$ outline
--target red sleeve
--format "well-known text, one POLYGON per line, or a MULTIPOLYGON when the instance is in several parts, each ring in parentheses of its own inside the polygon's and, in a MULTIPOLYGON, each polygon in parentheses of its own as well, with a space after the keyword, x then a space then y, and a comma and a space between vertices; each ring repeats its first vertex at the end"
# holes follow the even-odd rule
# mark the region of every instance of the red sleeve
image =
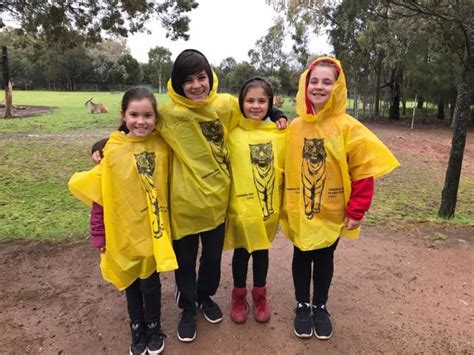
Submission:
POLYGON ((97 203, 93 202, 90 218, 90 229, 91 241, 92 245, 96 248, 100 248, 105 247, 105 231, 104 218, 103 207, 97 203))
POLYGON ((366 212, 370 207, 373 198, 374 192, 374 178, 372 177, 371 177, 351 182, 351 195, 348 203, 346 209, 346 216, 352 219, 357 220, 361 220, 364 216, 366 212))

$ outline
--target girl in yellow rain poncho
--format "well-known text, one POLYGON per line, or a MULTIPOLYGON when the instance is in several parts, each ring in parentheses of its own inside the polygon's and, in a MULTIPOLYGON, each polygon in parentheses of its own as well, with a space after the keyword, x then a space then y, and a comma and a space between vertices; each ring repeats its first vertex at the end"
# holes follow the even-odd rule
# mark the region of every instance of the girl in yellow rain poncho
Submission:
POLYGON ((297 112, 299 116, 291 122, 287 134, 285 166, 285 188, 282 215, 282 226, 287 236, 294 244, 292 268, 297 304, 293 330, 298 337, 310 337, 314 331, 316 337, 320 339, 329 339, 332 334, 332 326, 326 304, 333 273, 333 256, 340 237, 358 238, 360 221, 370 206, 374 189, 374 179, 389 173, 398 166, 398 162, 383 143, 361 123, 345 113, 347 101, 347 92, 344 74, 338 60, 324 56, 313 62, 300 78, 297 99, 297 112), (310 304, 310 291, 311 277, 313 281, 313 300, 310 304))
POLYGON ((170 156, 170 149, 156 131, 155 126, 158 116, 155 97, 145 88, 136 87, 128 90, 122 100, 122 123, 121 130, 112 133, 104 149, 104 157, 99 165, 90 171, 74 174, 69 183, 69 188, 74 195, 92 207, 91 218, 91 232, 95 247, 101 250, 101 261, 100 266, 104 279, 112 283, 120 290, 125 290, 132 334, 130 353, 137 354, 158 354, 164 349, 164 338, 160 325, 161 291, 159 272, 174 270, 178 265, 171 245, 168 211, 168 168, 170 156))
POLYGON ((266 296, 266 278, 268 270, 268 250, 277 231, 282 193, 285 138, 287 132, 277 129, 268 116, 273 100, 273 93, 269 83, 260 78, 252 78, 242 85, 239 97, 240 109, 243 115, 240 119, 239 126, 230 133, 228 146, 229 150, 232 176, 230 199, 226 222, 225 249, 234 249, 232 268, 234 287, 232 293, 231 318, 235 323, 245 323, 248 312, 246 281, 249 259, 253 259, 253 286, 252 294, 255 319, 260 322, 267 322, 271 316, 266 296))

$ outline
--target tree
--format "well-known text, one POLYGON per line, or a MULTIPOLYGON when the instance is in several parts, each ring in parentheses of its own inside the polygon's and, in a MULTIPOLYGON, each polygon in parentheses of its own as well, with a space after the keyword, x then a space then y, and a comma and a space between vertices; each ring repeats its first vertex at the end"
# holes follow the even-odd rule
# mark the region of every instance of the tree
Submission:
POLYGON ((2 52, 3 83, 5 90, 5 109, 4 118, 12 118, 12 86, 10 76, 9 66, 8 59, 8 50, 6 46, 1 46, 2 52))
POLYGON ((293 28, 294 32, 290 35, 293 41, 293 45, 292 48, 295 55, 300 66, 300 71, 303 71, 308 64, 308 62, 310 55, 308 45, 309 47, 309 37, 308 33, 306 29, 306 24, 308 20, 307 18, 303 18, 302 20, 295 22, 293 28))
POLYGON ((144 76, 142 68, 139 62, 133 57, 128 53, 124 55, 119 59, 119 64, 125 68, 126 75, 125 80, 125 84, 132 85, 136 85, 142 82, 144 76))
POLYGON ((117 41, 109 39, 97 44, 88 50, 88 53, 92 61, 95 79, 96 82, 103 84, 110 81, 111 78, 119 79, 115 81, 121 82, 126 74, 126 70, 124 66, 120 64, 120 58, 129 53, 129 52, 124 41, 117 41))
POLYGON ((77 87, 76 86, 78 81, 88 72, 92 70, 91 63, 91 59, 87 55, 86 50, 82 47, 76 47, 57 54, 56 60, 57 58, 57 66, 60 70, 62 78, 66 80, 66 86, 68 90, 72 91, 76 91, 77 87))
POLYGON ((53 41, 63 40, 63 34, 75 30, 82 34, 90 41, 97 42, 101 41, 101 32, 127 37, 128 33, 133 33, 145 30, 145 23, 153 17, 157 16, 166 30, 169 37, 174 40, 179 38, 188 39, 189 24, 190 20, 186 14, 199 6, 197 2, 193 0, 136 1, 120 0, 74 1, 56 1, 28 0, 24 1, 4 0, 0 5, 0 14, 5 13, 15 19, 26 32, 44 35, 53 41))
POLYGON ((236 60, 232 57, 228 57, 223 60, 222 61, 217 68, 215 68, 218 73, 219 81, 219 85, 222 91, 223 90, 229 90, 231 86, 231 75, 233 71, 234 71, 237 64, 236 60))
POLYGON ((269 28, 268 33, 257 41, 254 49, 251 49, 248 53, 249 58, 252 65, 256 66, 257 70, 267 76, 275 76, 280 67, 285 60, 286 55, 283 52, 283 44, 285 35, 283 19, 279 18, 273 26, 269 28))
POLYGON ((165 84, 168 80, 170 78, 172 65, 171 57, 171 53, 169 49, 162 47, 158 46, 149 50, 148 55, 149 59, 148 63, 149 67, 149 78, 152 84, 158 87, 161 94, 165 84))
POLYGON ((231 74, 230 72, 229 89, 233 92, 239 92, 241 87, 245 81, 252 77, 256 76, 257 73, 255 68, 249 63, 244 61, 245 62, 238 63, 235 67, 231 74))
POLYGON ((452 145, 446 174, 441 203, 438 215, 443 218, 451 218, 454 216, 457 199, 457 195, 461 172, 468 123, 471 115, 470 110, 474 94, 474 7, 466 1, 464 7, 458 7, 456 14, 456 19, 460 21, 459 25, 463 27, 465 46, 465 52, 463 60, 463 70, 461 74, 461 79, 459 84, 453 120, 453 132, 452 145))

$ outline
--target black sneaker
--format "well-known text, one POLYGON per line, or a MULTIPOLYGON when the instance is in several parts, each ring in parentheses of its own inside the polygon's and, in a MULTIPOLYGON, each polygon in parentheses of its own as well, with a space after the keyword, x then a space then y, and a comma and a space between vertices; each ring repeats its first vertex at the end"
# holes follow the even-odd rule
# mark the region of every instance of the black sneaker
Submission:
POLYGON ((332 335, 332 326, 331 322, 330 315, 325 305, 321 305, 319 306, 313 306, 313 310, 314 332, 316 337, 319 339, 324 340, 330 339, 332 335))
POLYGON ((312 325, 311 316, 311 305, 306 303, 298 303, 295 310, 296 315, 294 321, 294 331, 295 335, 301 338, 308 338, 312 336, 313 329, 312 325))
POLYGON ((145 355, 147 350, 146 343, 146 339, 144 325, 142 322, 131 322, 130 324, 132 341, 130 346, 129 353, 131 355, 145 355))
POLYGON ((178 325, 177 334, 179 340, 183 342, 192 342, 196 337, 196 317, 195 312, 187 310, 183 310, 181 313, 180 318, 178 325))
POLYGON ((198 308, 202 310, 205 318, 208 322, 213 323, 217 323, 223 320, 223 314, 219 306, 209 297, 207 297, 207 298, 203 300, 198 302, 198 308))
POLYGON ((147 322, 146 327, 146 342, 147 346, 146 347, 149 355, 157 355, 161 353, 164 349, 165 345, 164 339, 167 335, 163 334, 157 321, 153 322, 147 322))

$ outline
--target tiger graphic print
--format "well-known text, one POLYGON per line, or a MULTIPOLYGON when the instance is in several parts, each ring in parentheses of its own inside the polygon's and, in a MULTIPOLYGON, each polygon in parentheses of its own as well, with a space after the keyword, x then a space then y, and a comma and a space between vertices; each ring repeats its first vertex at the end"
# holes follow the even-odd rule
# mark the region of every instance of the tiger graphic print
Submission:
POLYGON ((216 120, 205 122, 199 122, 202 132, 207 141, 208 141, 214 158, 223 172, 229 176, 230 176, 230 163, 229 154, 227 149, 224 144, 224 128, 220 120, 216 119, 216 120))
POLYGON ((152 235, 156 240, 162 237, 164 228, 160 216, 160 208, 157 193, 153 179, 153 175, 155 170, 155 152, 143 152, 138 154, 134 154, 136 165, 142 185, 146 193, 147 203, 150 212, 150 220, 152 235))
POLYGON ((275 180, 274 158, 272 142, 256 144, 249 144, 251 165, 252 165, 253 180, 257 193, 258 198, 262 211, 264 220, 268 220, 274 212, 273 205, 273 195, 275 180))
POLYGON ((321 200, 326 178, 326 152, 324 146, 324 139, 311 138, 311 139, 304 138, 304 143, 302 151, 302 160, 301 173, 303 198, 305 211, 305 215, 307 219, 312 219, 314 214, 320 212, 321 200))

